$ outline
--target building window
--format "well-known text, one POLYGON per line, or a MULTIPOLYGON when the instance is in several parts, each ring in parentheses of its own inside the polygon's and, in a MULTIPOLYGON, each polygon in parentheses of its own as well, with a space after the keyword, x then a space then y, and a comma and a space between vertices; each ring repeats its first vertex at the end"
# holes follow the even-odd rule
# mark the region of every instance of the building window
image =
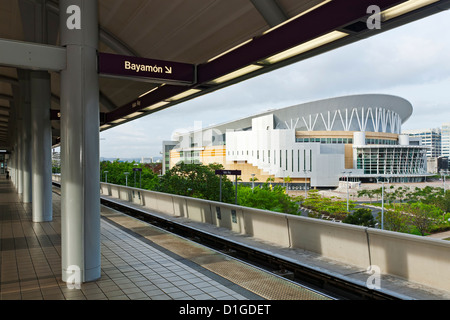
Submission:
POLYGON ((294 150, 291 150, 291 171, 294 171, 294 150))
POLYGON ((285 151, 285 157, 286 155, 285 160, 285 170, 288 170, 288 150, 285 151))
POLYGON ((304 149, 304 167, 303 165, 305 172, 306 170, 306 149, 304 149))
POLYGON ((280 168, 282 168, 282 152, 280 149, 280 168))

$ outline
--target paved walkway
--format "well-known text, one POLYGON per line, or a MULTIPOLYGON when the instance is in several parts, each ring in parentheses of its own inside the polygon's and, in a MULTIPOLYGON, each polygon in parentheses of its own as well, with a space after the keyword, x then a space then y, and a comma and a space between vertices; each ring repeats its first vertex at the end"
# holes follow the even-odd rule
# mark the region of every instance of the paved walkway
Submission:
POLYGON ((322 300, 328 298, 261 270, 235 260, 227 256, 164 231, 110 209, 102 207, 101 230, 101 252, 102 271, 100 280, 82 284, 80 289, 70 289, 61 279, 60 196, 53 193, 53 222, 33 223, 31 219, 31 205, 21 203, 10 182, 0 178, 0 300, 249 300, 322 300))

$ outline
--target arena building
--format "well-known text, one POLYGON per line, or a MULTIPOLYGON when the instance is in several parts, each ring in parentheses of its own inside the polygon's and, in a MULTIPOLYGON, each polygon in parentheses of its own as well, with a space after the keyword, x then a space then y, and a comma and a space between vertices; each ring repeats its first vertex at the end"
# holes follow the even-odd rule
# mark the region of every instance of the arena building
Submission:
POLYGON ((242 170, 241 182, 250 182, 253 177, 259 183, 266 182, 269 177, 275 183, 288 183, 289 189, 296 190, 313 187, 337 187, 341 180, 359 182, 375 182, 382 177, 392 182, 406 182, 423 181, 427 175, 426 170, 426 159, 427 147, 422 145, 420 140, 401 133, 401 126, 412 114, 412 105, 405 99, 391 95, 375 94, 367 94, 332 98, 269 111, 253 116, 215 126, 178 134, 173 141, 164 143, 166 161, 170 168, 182 161, 190 163, 220 163, 228 170, 242 170), (171 145, 171 151, 167 150, 167 145, 171 145))

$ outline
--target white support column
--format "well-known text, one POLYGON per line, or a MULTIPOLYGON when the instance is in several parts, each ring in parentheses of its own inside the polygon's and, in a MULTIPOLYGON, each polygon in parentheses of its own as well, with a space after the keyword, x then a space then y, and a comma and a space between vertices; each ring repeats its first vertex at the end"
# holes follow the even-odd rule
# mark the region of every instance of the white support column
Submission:
POLYGON ((20 91, 20 101, 22 112, 22 127, 20 132, 21 138, 21 153, 22 187, 22 203, 28 203, 32 202, 32 174, 31 131, 31 118, 30 111, 31 113, 30 84, 30 71, 26 70, 21 70, 19 79, 20 91))
POLYGON ((15 106, 16 116, 16 147, 15 153, 16 159, 15 158, 16 164, 16 176, 15 178, 16 182, 16 186, 17 192, 19 196, 23 193, 23 186, 22 155, 23 155, 22 148, 22 104, 19 99, 20 95, 20 90, 14 94, 17 98, 17 102, 15 106))
POLYGON ((61 73, 61 189, 62 195, 61 199, 62 269, 62 280, 67 282, 79 277, 82 283, 99 279, 101 273, 100 264, 101 260, 100 249, 100 177, 99 154, 99 93, 97 67, 98 27, 98 2, 94 0, 60 0, 60 25, 61 45, 66 47, 67 55, 67 67, 61 73), (73 274, 73 270, 79 270, 80 274, 73 274))
POLYGON ((50 75, 48 72, 40 71, 32 71, 30 76, 31 82, 31 106, 32 128, 32 196, 33 201, 32 208, 32 220, 36 222, 52 221, 52 184, 51 171, 52 167, 51 158, 51 133, 50 110, 51 98, 50 75))

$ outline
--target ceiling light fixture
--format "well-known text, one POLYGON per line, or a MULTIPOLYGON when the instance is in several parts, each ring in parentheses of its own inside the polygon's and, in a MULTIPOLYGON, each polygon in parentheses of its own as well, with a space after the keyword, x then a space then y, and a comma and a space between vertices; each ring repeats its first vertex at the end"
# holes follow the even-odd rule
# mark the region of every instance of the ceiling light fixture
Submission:
POLYGON ((192 89, 188 90, 172 97, 165 100, 172 102, 173 101, 174 101, 182 99, 188 96, 192 95, 201 91, 200 89, 192 89))
POLYGON ((386 21, 391 19, 402 15, 407 13, 421 8, 425 6, 440 1, 438 0, 408 0, 398 5, 386 10, 381 13, 382 19, 382 21, 386 21))
POLYGON ((113 121, 110 122, 116 124, 123 122, 127 120, 128 119, 122 118, 118 118, 120 119, 117 119, 113 121))
POLYGON ((140 95, 138 98, 140 98, 156 90, 165 85, 166 84, 163 84, 161 85, 151 89, 148 91, 140 95))
POLYGON ((243 42, 226 51, 225 51, 214 57, 208 60, 207 63, 211 62, 211 61, 215 60, 220 57, 223 56, 228 53, 235 50, 236 49, 252 41, 252 39, 250 39, 248 40, 243 42))
POLYGON ((170 103, 166 101, 163 101, 159 102, 155 104, 149 106, 141 110, 150 111, 156 109, 165 105, 169 104, 170 103))
POLYGON ((276 63, 281 61, 306 52, 317 48, 342 38, 349 35, 343 32, 337 31, 333 31, 331 32, 304 43, 282 52, 260 61, 260 63, 271 64, 276 63))
POLYGON ((310 12, 315 10, 320 7, 332 1, 333 0, 326 0, 310 8, 291 18, 271 28, 266 31, 262 33, 265 34, 266 34, 298 18, 310 12))
POLYGON ((225 75, 214 80, 210 81, 210 83, 215 84, 219 84, 236 78, 247 74, 257 70, 263 67, 263 66, 258 65, 254 65, 252 64, 225 75))
POLYGON ((124 118, 129 119, 142 115, 142 112, 136 111, 138 112, 134 112, 128 115, 124 116, 124 118))

